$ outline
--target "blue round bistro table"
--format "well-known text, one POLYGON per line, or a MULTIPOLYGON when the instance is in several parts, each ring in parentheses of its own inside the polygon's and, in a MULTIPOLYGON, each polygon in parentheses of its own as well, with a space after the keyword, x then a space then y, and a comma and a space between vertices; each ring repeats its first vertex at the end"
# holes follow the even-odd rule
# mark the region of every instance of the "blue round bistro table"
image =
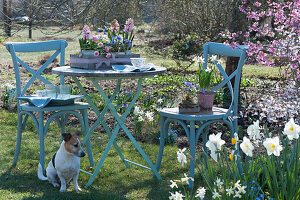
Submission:
POLYGON ((140 94, 142 87, 142 82, 143 78, 150 77, 157 75, 162 74, 166 72, 166 68, 155 66, 152 70, 140 72, 123 71, 119 71, 111 69, 96 70, 73 68, 66 66, 62 67, 57 67, 52 69, 52 72, 60 75, 71 76, 74 81, 77 85, 80 90, 85 97, 90 106, 96 114, 99 117, 93 125, 89 130, 82 142, 84 145, 88 140, 92 133, 98 126, 102 125, 110 138, 110 139, 93 173, 86 172, 81 170, 91 176, 86 186, 87 187, 91 185, 99 172, 108 153, 112 145, 114 145, 115 149, 127 168, 129 168, 129 163, 139 166, 152 171, 158 180, 163 180, 155 167, 144 152, 141 147, 137 142, 128 129, 124 124, 126 118, 130 112, 140 94), (115 98, 119 94, 120 90, 121 82, 125 79, 138 79, 137 89, 134 96, 132 100, 122 115, 117 112, 117 108, 112 103, 115 98), (132 142, 149 166, 149 167, 130 161, 125 158, 115 140, 120 128, 122 128, 130 140, 132 142), (105 108, 100 112, 83 87, 78 78, 79 77, 83 77, 88 80, 92 82, 103 98, 105 102, 105 108), (99 80, 117 80, 117 84, 112 96, 108 97, 105 93, 103 89, 98 83, 99 80), (105 121, 106 119, 104 116, 109 110, 114 117, 117 122, 117 125, 111 131, 105 121))

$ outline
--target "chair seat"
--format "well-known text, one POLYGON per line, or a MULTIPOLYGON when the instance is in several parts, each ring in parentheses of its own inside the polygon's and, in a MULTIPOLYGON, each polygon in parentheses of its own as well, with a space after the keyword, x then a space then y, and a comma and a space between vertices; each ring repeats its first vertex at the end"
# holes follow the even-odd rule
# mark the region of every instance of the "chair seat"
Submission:
POLYGON ((177 119, 190 120, 196 121, 207 120, 223 119, 223 118, 226 114, 228 110, 228 109, 216 107, 213 107, 212 110, 200 110, 200 112, 196 113, 179 113, 179 108, 177 107, 175 108, 166 108, 160 111, 160 115, 165 117, 177 119))
POLYGON ((21 110, 28 111, 36 112, 43 111, 58 111, 73 110, 88 109, 88 103, 80 102, 74 102, 76 103, 62 106, 61 105, 55 106, 50 105, 43 108, 39 108, 31 104, 27 103, 21 104, 20 106, 21 110))

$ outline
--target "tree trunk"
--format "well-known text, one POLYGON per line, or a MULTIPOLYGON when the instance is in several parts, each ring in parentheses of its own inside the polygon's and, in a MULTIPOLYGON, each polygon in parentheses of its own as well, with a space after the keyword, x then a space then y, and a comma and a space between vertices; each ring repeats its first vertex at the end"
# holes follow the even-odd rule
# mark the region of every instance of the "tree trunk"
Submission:
POLYGON ((7 37, 11 37, 11 0, 10 1, 8 6, 7 2, 8 4, 7 0, 3 0, 3 7, 4 23, 4 31, 7 37))
POLYGON ((28 34, 29 39, 32 39, 32 9, 31 0, 28 0, 28 12, 29 22, 28 29, 29 33, 28 31, 29 36, 28 34))
MULTIPOLYGON (((232 16, 229 23, 229 31, 232 32, 245 31, 247 27, 247 20, 244 14, 238 9, 239 0, 233 11, 232 16)), ((227 57, 226 64, 225 72, 226 72, 228 76, 234 72, 237 68, 239 59, 238 57, 227 57)), ((224 95, 224 102, 226 105, 226 99, 230 101, 230 99, 228 99, 228 95, 229 89, 227 88, 225 88, 224 95)), ((235 81, 234 77, 231 81, 232 86, 234 86, 235 81)), ((238 91, 240 97, 240 90, 239 92, 238 91)), ((238 41, 241 42, 243 41, 238 41)))

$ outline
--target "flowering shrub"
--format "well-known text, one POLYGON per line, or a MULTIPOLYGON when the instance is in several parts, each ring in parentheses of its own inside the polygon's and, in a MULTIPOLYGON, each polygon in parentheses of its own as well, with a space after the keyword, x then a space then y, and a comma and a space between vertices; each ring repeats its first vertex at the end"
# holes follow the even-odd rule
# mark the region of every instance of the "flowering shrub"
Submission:
POLYGON ((111 57, 111 52, 124 52, 131 49, 132 45, 133 38, 134 38, 133 32, 134 27, 134 23, 133 19, 129 18, 126 22, 124 28, 124 30, 120 30, 119 22, 115 19, 112 23, 110 28, 105 29, 105 30, 104 34, 96 35, 92 35, 90 28, 86 24, 84 27, 82 31, 83 35, 79 40, 81 50, 94 50, 94 56, 105 55, 106 55, 107 58, 111 57))
MULTIPOLYGON (((239 140, 237 132, 230 142, 234 145, 234 149, 229 154, 227 148, 223 146, 226 142, 220 138, 223 133, 213 134, 209 136, 209 140, 206 144, 210 151, 213 159, 217 162, 216 167, 212 167, 210 162, 205 163, 200 157, 194 161, 199 170, 199 172, 205 181, 205 187, 201 187, 197 190, 204 192, 206 187, 213 199, 254 199, 258 200, 269 199, 300 199, 300 181, 298 178, 300 170, 299 159, 300 144, 299 140, 300 126, 296 124, 292 118, 285 124, 283 131, 276 136, 274 136, 266 130, 266 137, 261 133, 262 129, 259 125, 259 121, 254 122, 247 130, 248 137, 244 136, 242 141, 239 140), (240 156, 238 151, 239 147, 246 156, 240 156), (241 164, 242 170, 238 169, 241 164)), ((171 192, 170 199, 194 199, 194 194, 185 192, 184 194, 171 192)), ((187 161, 184 152, 186 149, 180 149, 177 153, 177 159, 183 166, 187 161)), ((172 181, 170 187, 173 188, 176 186, 176 182, 172 181)), ((204 199, 205 191, 200 198, 204 199)))
POLYGON ((300 26, 299 28, 300 21, 299 16, 300 4, 300 0, 288 1, 279 1, 279 2, 271 0, 266 1, 252 0, 243 0, 239 8, 241 12, 245 13, 250 22, 249 29, 245 32, 239 32, 233 33, 229 32, 220 34, 227 39, 225 43, 229 44, 234 48, 240 43, 247 44, 249 48, 248 54, 252 59, 257 61, 261 64, 269 66, 287 66, 285 74, 286 76, 294 79, 300 81, 299 56, 299 42, 300 26))

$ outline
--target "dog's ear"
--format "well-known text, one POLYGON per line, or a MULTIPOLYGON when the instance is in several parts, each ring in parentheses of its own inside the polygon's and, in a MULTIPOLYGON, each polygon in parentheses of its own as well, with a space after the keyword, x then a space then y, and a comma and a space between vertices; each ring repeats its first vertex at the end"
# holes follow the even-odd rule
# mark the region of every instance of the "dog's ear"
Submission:
POLYGON ((63 140, 66 142, 70 141, 70 140, 72 137, 73 136, 69 133, 62 133, 63 140))
POLYGON ((75 133, 76 136, 80 137, 82 133, 80 132, 82 131, 76 130, 75 133))

